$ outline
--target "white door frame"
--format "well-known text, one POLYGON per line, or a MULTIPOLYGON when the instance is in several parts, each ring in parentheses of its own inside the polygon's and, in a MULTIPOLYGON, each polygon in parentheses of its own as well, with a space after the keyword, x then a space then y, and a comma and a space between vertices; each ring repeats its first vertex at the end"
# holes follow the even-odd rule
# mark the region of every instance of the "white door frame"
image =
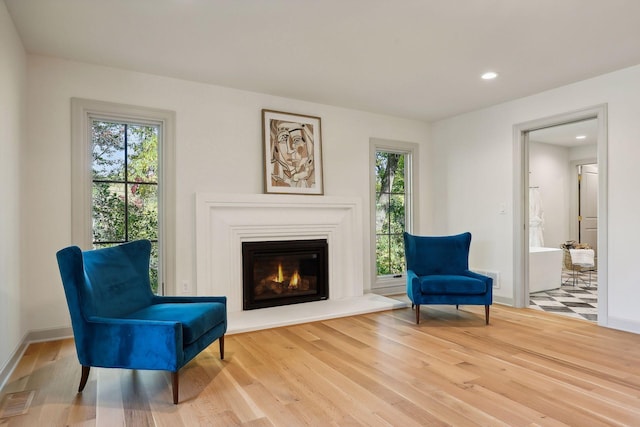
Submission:
POLYGON ((529 267, 528 248, 529 244, 528 215, 528 191, 524 191, 529 187, 528 169, 529 161, 528 132, 587 119, 597 119, 598 132, 597 139, 597 160, 599 172, 598 183, 598 245, 599 249, 598 264, 598 324, 605 327, 608 322, 608 282, 608 236, 607 169, 608 165, 607 152, 608 141, 607 136, 607 104, 601 104, 596 106, 514 125, 513 129, 514 151, 514 216, 513 220, 514 228, 514 274, 513 299, 515 307, 523 308, 529 306, 529 267))

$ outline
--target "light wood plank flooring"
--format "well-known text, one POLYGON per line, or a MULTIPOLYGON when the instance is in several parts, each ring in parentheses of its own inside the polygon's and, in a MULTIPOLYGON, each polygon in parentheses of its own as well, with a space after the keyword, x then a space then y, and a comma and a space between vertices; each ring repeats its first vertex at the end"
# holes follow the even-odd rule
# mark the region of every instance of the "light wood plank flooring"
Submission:
POLYGON ((165 372, 101 369, 93 368, 84 393, 76 394, 80 373, 72 340, 31 344, 1 393, 38 390, 28 414, 0 420, 0 426, 227 426, 297 426, 302 425, 333 426, 475 426, 583 426, 640 425, 640 335, 602 328, 591 323, 528 309, 517 309, 493 305, 490 325, 485 327, 483 307, 422 306, 422 324, 416 325, 410 308, 227 336, 225 361, 220 361, 216 342, 180 371, 180 405, 172 405, 170 377, 165 372))

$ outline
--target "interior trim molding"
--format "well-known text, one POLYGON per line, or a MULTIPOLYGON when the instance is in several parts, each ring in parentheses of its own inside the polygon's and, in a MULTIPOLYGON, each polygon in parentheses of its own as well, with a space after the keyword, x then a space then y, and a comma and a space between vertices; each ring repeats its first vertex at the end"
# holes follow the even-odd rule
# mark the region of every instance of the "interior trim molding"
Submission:
POLYGON ((395 284, 391 285, 382 287, 378 287, 371 290, 371 292, 380 295, 387 296, 391 296, 401 294, 406 294, 406 283, 401 285, 395 284))
POLYGON ((514 305, 514 299, 510 297, 501 296, 495 295, 493 295, 493 302, 496 303, 513 307, 514 305))
POLYGON ((17 365, 30 343, 49 341, 73 337, 73 332, 71 326, 67 327, 55 328, 50 329, 34 330, 27 332, 5 365, 0 370, 0 390, 5 386, 7 381, 17 366, 17 365))
POLYGON ((362 209, 360 199, 352 197, 248 194, 230 194, 196 193, 196 295, 227 295, 227 312, 242 312, 242 242, 251 241, 305 239, 326 239, 328 243, 329 277, 329 300, 362 296, 365 288, 363 273, 363 261, 362 209))
POLYGON ((158 213, 159 217, 159 261, 161 267, 159 271, 159 292, 164 295, 176 295, 176 269, 175 265, 176 219, 175 204, 176 184, 175 151, 176 115, 174 111, 80 98, 71 98, 71 192, 72 200, 71 221, 72 227, 71 231, 72 243, 85 250, 92 249, 91 212, 91 155, 90 138, 91 120, 96 119, 153 124, 159 126, 161 144, 159 153, 160 169, 160 191, 159 196, 162 206, 158 213))
POLYGON ((513 127, 513 149, 514 175, 513 198, 513 242, 514 260, 513 295, 514 307, 520 308, 528 307, 529 283, 529 270, 528 253, 525 249, 529 246, 528 227, 528 194, 525 190, 529 185, 528 178, 528 132, 587 119, 597 119, 598 123, 597 152, 597 160, 599 171, 598 194, 598 207, 599 211, 598 226, 598 325, 603 326, 608 326, 608 179, 608 122, 607 117, 608 107, 605 103, 590 107, 516 124, 513 127))
POLYGON ((29 344, 26 338, 28 334, 25 334, 20 344, 16 348, 13 353, 9 358, 6 363, 0 370, 0 390, 3 389, 9 377, 10 377, 29 344))
POLYGON ((627 319, 624 319, 616 317, 610 316, 608 319, 608 324, 605 326, 615 329, 637 334, 640 334, 640 322, 635 321, 631 321, 627 319))
POLYGON ((27 344, 31 343, 49 341, 62 339, 69 338, 73 338, 73 331, 71 326, 67 326, 69 327, 64 327, 47 329, 33 330, 28 333, 26 337, 27 344))

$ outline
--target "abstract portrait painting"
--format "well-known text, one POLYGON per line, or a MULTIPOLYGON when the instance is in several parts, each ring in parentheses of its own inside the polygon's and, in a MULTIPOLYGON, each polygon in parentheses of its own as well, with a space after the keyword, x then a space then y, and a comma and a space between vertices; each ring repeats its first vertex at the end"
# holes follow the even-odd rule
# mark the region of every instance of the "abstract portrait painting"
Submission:
POLYGON ((323 195, 323 188, 321 149, 321 121, 319 117, 294 114, 269 110, 262 110, 265 166, 265 193, 323 195))

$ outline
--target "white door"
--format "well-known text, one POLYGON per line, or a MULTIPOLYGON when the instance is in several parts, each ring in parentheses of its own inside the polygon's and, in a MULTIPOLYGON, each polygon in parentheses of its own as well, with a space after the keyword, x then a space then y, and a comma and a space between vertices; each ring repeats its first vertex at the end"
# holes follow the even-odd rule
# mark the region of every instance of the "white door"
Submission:
POLYGON ((579 211, 578 215, 579 239, 580 243, 588 243, 595 251, 597 256, 598 213, 598 205, 597 201, 598 195, 598 168, 597 164, 591 164, 578 166, 579 170, 579 211))

